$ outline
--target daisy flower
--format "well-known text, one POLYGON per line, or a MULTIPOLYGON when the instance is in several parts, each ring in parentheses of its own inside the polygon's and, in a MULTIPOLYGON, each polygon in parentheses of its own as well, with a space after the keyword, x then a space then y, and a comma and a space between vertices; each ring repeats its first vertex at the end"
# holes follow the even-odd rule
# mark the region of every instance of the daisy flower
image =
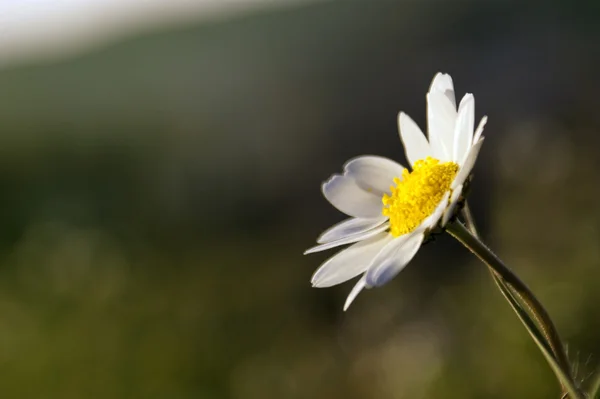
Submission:
POLYGON ((307 254, 345 245, 352 244, 323 263, 314 274, 311 281, 314 287, 330 287, 362 275, 348 296, 344 306, 345 311, 362 289, 381 286, 390 281, 409 263, 430 233, 444 226, 454 215, 466 181, 469 176, 483 142, 482 132, 487 119, 483 117, 474 133, 474 96, 466 93, 457 109, 452 78, 448 74, 437 73, 426 96, 427 106, 428 140, 416 124, 406 113, 400 112, 398 118, 400 137, 404 145, 407 161, 411 164, 412 171, 389 159, 377 156, 361 156, 346 162, 342 174, 335 174, 322 185, 322 193, 331 204, 350 218, 333 226, 320 235, 317 240, 318 245, 306 251, 307 254))

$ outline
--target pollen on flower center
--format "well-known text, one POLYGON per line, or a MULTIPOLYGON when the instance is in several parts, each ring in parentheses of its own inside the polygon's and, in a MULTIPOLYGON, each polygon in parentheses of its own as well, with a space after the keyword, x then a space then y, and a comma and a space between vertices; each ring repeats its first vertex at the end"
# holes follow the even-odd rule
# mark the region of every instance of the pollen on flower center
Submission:
POLYGON ((442 163, 438 160, 430 157, 416 162, 413 166, 413 172, 403 169, 402 178, 394 178, 395 187, 391 185, 391 195, 384 194, 382 201, 384 205, 382 213, 389 218, 391 234, 395 236, 403 235, 412 231, 420 225, 426 218, 432 214, 446 192, 450 190, 450 186, 458 170, 458 165, 453 162, 446 162, 442 163))

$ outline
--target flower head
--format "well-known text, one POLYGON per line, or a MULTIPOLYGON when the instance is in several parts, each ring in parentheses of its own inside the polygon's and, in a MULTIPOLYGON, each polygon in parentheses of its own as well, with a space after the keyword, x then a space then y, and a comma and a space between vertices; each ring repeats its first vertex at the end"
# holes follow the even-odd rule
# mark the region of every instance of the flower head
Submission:
POLYGON ((362 289, 384 285, 399 273, 412 259, 428 235, 439 227, 443 228, 454 215, 462 194, 464 185, 473 167, 483 141, 482 132, 487 119, 484 116, 474 132, 474 96, 467 93, 462 99, 457 110, 452 79, 449 75, 438 73, 434 78, 427 96, 428 140, 412 119, 401 111, 398 117, 400 134, 412 171, 389 159, 377 156, 363 156, 352 159, 345 164, 343 174, 335 174, 322 185, 322 192, 327 199, 335 208, 352 217, 326 230, 317 240, 318 244, 304 253, 312 253, 348 244, 352 244, 322 264, 312 277, 312 284, 316 287, 327 287, 339 284, 362 274, 347 298, 344 309, 348 307, 362 289))

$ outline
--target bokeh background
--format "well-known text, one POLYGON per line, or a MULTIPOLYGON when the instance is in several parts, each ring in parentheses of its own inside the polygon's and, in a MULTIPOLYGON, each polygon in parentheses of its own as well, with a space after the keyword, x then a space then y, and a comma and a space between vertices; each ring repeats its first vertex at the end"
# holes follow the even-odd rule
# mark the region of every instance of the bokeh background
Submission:
POLYGON ((0 69, 0 397, 5 398, 235 398, 559 398, 558 388, 549 367, 491 281, 484 266, 447 235, 424 247, 400 276, 383 288, 363 292, 346 313, 341 308, 352 283, 322 290, 310 287, 311 273, 333 252, 303 256, 321 231, 343 218, 320 194, 320 184, 353 156, 375 153, 405 162, 395 123, 400 109, 425 126, 425 94, 436 71, 451 73, 458 94, 475 93, 477 119, 487 114, 486 141, 476 167, 470 202, 487 243, 524 279, 547 307, 567 344, 580 381, 600 367, 600 154, 600 49, 600 10, 596 1, 531 3, 466 1, 296 2, 288 7, 260 7, 219 18, 187 18, 185 22, 137 30, 63 56, 9 62, 0 69))

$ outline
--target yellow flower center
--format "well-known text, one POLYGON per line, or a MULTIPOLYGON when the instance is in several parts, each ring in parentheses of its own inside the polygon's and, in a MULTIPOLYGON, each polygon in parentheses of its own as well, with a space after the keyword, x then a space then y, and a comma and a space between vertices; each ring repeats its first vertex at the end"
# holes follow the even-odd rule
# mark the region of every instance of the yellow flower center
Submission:
POLYGON ((431 157, 416 162, 413 166, 413 171, 409 172, 407 168, 402 171, 402 178, 394 178, 395 187, 391 185, 391 195, 384 194, 382 201, 384 206, 382 213, 389 218, 391 234, 397 237, 409 233, 419 226, 426 218, 432 214, 446 192, 450 190, 450 186, 458 170, 458 164, 451 162, 440 163, 440 161, 431 157))

